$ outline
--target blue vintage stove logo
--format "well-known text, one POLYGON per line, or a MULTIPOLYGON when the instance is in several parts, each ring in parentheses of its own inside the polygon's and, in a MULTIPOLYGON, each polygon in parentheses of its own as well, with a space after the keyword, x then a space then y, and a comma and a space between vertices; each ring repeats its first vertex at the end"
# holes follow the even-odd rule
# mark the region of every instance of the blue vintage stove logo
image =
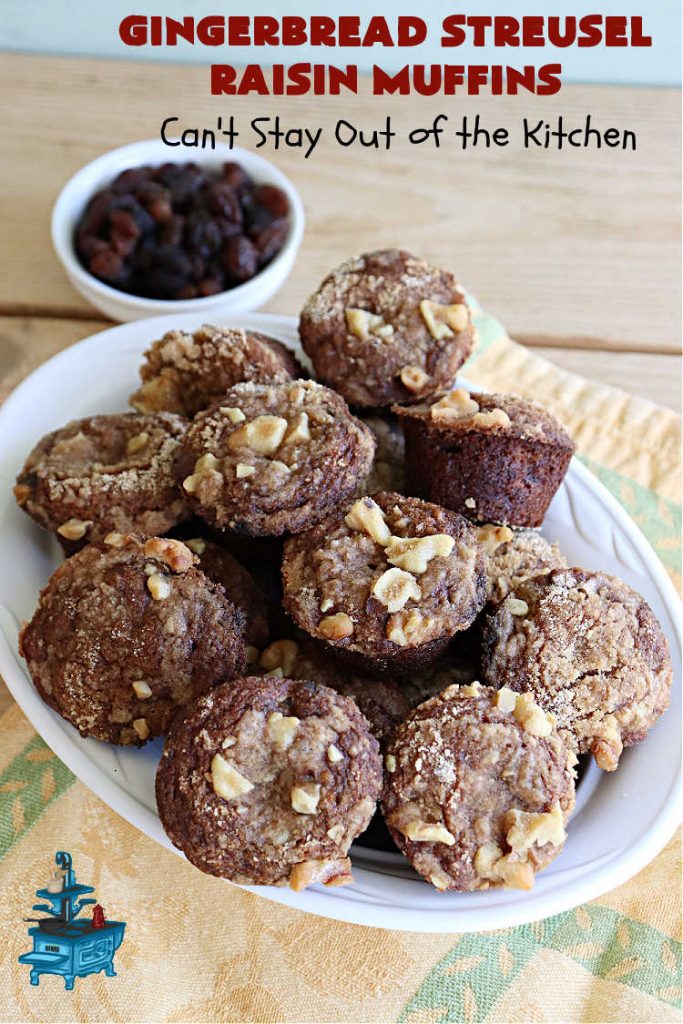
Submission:
POLYGON ((56 869, 45 887, 37 890, 36 895, 39 899, 49 901, 34 904, 32 909, 50 916, 24 919, 36 923, 28 932, 33 939, 33 950, 19 956, 19 962, 30 965, 30 984, 38 985, 41 974, 52 974, 64 977, 66 990, 73 990, 75 978, 104 971, 107 976, 115 976, 113 958, 123 939, 125 923, 105 920, 103 908, 92 898, 82 898, 87 894, 94 892, 94 887, 77 883, 70 853, 60 851, 55 854, 56 869), (86 905, 94 905, 92 916, 78 916, 86 905))

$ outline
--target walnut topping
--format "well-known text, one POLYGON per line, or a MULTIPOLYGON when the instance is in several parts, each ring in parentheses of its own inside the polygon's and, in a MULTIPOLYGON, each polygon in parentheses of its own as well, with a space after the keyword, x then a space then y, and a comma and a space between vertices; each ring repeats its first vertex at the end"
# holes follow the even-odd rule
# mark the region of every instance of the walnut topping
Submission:
POLYGON ((195 558, 188 545, 178 540, 154 537, 147 540, 144 546, 144 555, 148 558, 153 558, 164 563, 170 567, 173 572, 180 573, 185 572, 195 564, 195 558))
POLYGON ((429 624, 433 620, 425 620, 417 610, 413 609, 406 614, 398 613, 390 617, 387 624, 386 634, 389 641, 401 647, 420 643, 426 632, 429 624))
POLYGON ((547 737, 552 733, 553 719, 535 703, 532 696, 527 693, 517 694, 514 711, 514 716, 523 729, 531 735, 539 737, 547 737))
POLYGON ((509 527, 492 524, 486 524, 477 528, 477 537, 479 542, 483 547, 487 555, 492 555, 500 545, 507 543, 513 539, 513 532, 509 527))
POLYGON ((295 786, 291 789, 291 806, 297 813, 304 814, 316 814, 320 797, 320 784, 308 782, 295 786))
POLYGON ((289 431, 286 438, 287 442, 305 442, 311 439, 308 414, 305 412, 301 412, 294 425, 289 431))
POLYGON ((469 319, 467 306, 462 303, 443 305, 434 301, 425 299, 420 302, 419 308, 423 319, 432 337, 437 340, 453 336, 454 333, 460 333, 467 327, 469 319))
POLYGON ((399 377, 403 385, 410 391, 414 393, 420 392, 430 380, 429 376, 423 369, 418 366, 409 365, 403 367, 399 373, 399 377))
POLYGON ((291 471, 290 467, 285 463, 279 460, 272 460, 270 464, 272 467, 282 473, 290 473, 291 471))
POLYGON ((391 337, 394 332, 393 326, 385 322, 381 316, 359 308, 347 307, 345 313, 347 327, 349 331, 361 340, 366 341, 373 335, 385 339, 391 337))
POLYGON ((285 676, 289 676, 295 664, 299 651, 298 645, 294 641, 287 639, 283 639, 272 643, 262 651, 259 661, 261 666, 270 670, 277 668, 282 668, 285 676))
POLYGON ((270 415, 261 415, 238 429, 228 438, 228 447, 233 450, 241 447, 245 447, 260 455, 269 456, 275 453, 282 442, 288 427, 288 421, 282 417, 270 415))
POLYGON ((104 544, 119 549, 123 548, 126 544, 128 539, 127 536, 119 532, 113 531, 104 536, 104 544))
POLYGON ((602 734, 592 743, 591 752, 599 768, 605 771, 612 771, 616 768, 623 749, 623 744, 614 715, 607 715, 603 721, 602 726, 602 734))
POLYGON ((334 604, 333 600, 329 598, 324 598, 320 605, 320 611, 324 613, 332 608, 334 604))
POLYGON ((495 695, 495 704, 502 712, 507 713, 514 711, 519 694, 506 687, 502 687, 495 695))
POLYGON ((439 842, 451 847, 455 842, 455 838, 452 834, 443 824, 437 823, 427 823, 419 821, 414 821, 408 823, 405 827, 401 828, 402 833, 409 839, 414 842, 439 842))
POLYGON ((378 504, 371 497, 364 497, 355 502, 350 511, 345 518, 346 525, 355 530, 366 533, 377 543, 383 546, 391 540, 391 534, 385 520, 384 513, 378 504))
POLYGON ((220 463, 216 456, 209 452, 198 458, 195 463, 193 474, 187 477, 183 482, 183 488, 187 493, 194 494, 205 479, 206 480, 214 479, 218 484, 222 483, 223 478, 217 467, 220 463))
POLYGON ((399 568, 392 568, 387 570, 377 579, 372 587, 371 592, 387 609, 391 613, 398 611, 404 607, 408 600, 412 599, 419 601, 422 596, 422 592, 414 577, 409 573, 399 568))
POLYGON ((192 538, 185 541, 186 546, 193 552, 198 555, 200 555, 204 553, 206 549, 206 541, 202 538, 192 538))
POLYGON ((393 773, 396 769, 397 764, 395 756, 392 754, 388 754, 385 758, 385 765, 386 769, 389 773, 393 773))
POLYGON ((338 843, 341 841, 345 833, 345 828, 342 823, 338 823, 327 830, 326 834, 333 842, 338 843))
POLYGON ((525 616, 528 612, 528 605, 524 600, 513 597, 509 597, 504 605, 513 616, 525 616))
POLYGON ((211 779, 213 788, 217 795, 226 800, 231 800, 250 792, 255 786, 231 764, 219 754, 215 754, 211 763, 211 779))
POLYGON ((219 409, 220 413, 226 416, 232 424, 237 424, 245 421, 246 417, 243 411, 236 407, 220 407, 219 409))
POLYGON ((330 763, 337 763, 342 760, 344 756, 342 752, 334 744, 330 744, 327 748, 326 754, 327 758, 330 763))
POLYGON ((474 416, 472 421, 475 426, 482 427, 499 427, 504 428, 511 425, 510 417, 501 409, 495 408, 491 410, 478 412, 474 416))
POLYGON ((171 585, 167 577, 162 574, 156 572, 147 577, 147 587, 149 592, 154 600, 159 601, 164 600, 170 596, 171 592, 171 585))
POLYGON ((148 683, 140 680, 138 680, 133 682, 132 687, 137 697, 141 700, 145 700, 152 696, 152 690, 148 683))
POLYGON ((430 415, 433 420, 447 422, 469 417, 479 412, 479 403, 472 398, 467 390, 459 388, 446 394, 430 407, 430 415))
POLYGON ((16 484, 13 488, 13 492, 18 505, 23 506, 31 495, 31 488, 25 484, 16 484))
POLYGON ((352 619, 345 613, 341 612, 330 616, 325 617, 318 623, 318 630, 325 639, 333 640, 342 639, 352 635, 354 631, 354 625, 352 619))
POLYGON ((293 866, 289 878, 289 887, 293 890, 298 892, 315 883, 321 883, 327 886, 338 886, 352 883, 351 862, 347 857, 340 860, 331 861, 321 859, 304 861, 293 866))
POLYGON ((494 877, 492 873, 495 865, 503 856, 502 850, 496 843, 490 842, 484 844, 478 848, 473 861, 474 868, 477 875, 482 878, 490 878, 494 877))
POLYGON ((255 473, 256 469, 254 466, 243 463, 238 463, 236 466, 235 473, 236 479, 243 479, 249 477, 255 473))
POLYGON ((508 887, 530 890, 533 886, 534 874, 532 866, 525 860, 515 859, 516 854, 503 855, 501 850, 496 843, 484 843, 476 852, 473 863, 475 871, 481 879, 495 881, 501 881, 508 887))
POLYGON ((75 518, 71 518, 57 528, 57 533, 69 540, 74 541, 82 539, 85 535, 88 529, 93 525, 93 521, 85 521, 75 518))
POLYGON ((541 813, 526 812, 515 809, 510 811, 505 815, 504 826, 507 830, 506 839, 512 851, 519 856, 526 853, 535 843, 538 848, 550 843, 555 846, 561 846, 566 838, 563 815, 559 802, 555 802, 549 812, 541 813))
POLYGON ((287 749, 293 742, 300 724, 300 718, 284 716, 279 712, 274 712, 269 715, 267 722, 267 730, 269 738, 282 749, 287 749))
POLYGON ((195 463, 194 470, 195 474, 201 474, 208 470, 213 470, 217 468, 219 464, 218 458, 212 453, 208 452, 198 458, 195 463))
POLYGON ((131 437, 127 442, 126 449, 127 454, 131 455, 136 453, 145 448, 149 441, 149 432, 143 431, 131 437))
POLYGON ((455 542, 452 536, 445 534, 434 534, 419 538, 408 538, 392 537, 386 548, 387 559, 390 563, 418 576, 425 572, 430 561, 435 557, 448 557, 452 552, 455 542))
POLYGON ((133 719, 132 725, 139 738, 144 741, 149 737, 150 733, 149 726, 144 718, 133 719))

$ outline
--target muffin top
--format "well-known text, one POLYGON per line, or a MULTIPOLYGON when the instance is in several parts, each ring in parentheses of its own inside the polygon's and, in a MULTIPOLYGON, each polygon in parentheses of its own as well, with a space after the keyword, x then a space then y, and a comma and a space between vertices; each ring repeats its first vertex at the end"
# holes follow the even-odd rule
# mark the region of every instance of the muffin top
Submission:
POLYGON ((486 557, 487 597, 488 604, 498 604, 524 579, 559 568, 566 567, 567 563, 557 544, 550 543, 536 529, 514 529, 496 524, 488 523, 477 527, 477 536, 484 549, 486 557))

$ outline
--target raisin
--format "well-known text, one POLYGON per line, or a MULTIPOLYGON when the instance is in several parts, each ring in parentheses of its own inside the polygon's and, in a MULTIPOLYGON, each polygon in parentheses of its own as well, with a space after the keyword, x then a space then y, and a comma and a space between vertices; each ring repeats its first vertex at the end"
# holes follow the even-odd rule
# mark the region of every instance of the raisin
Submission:
POLYGON ((234 190, 238 192, 244 191, 252 187, 252 180, 245 170, 237 162, 226 162, 223 167, 222 179, 234 190))
POLYGON ((222 252, 221 263, 225 271, 237 283, 243 282, 253 277, 258 270, 259 254, 253 243, 246 236, 238 236, 227 241, 222 252))
POLYGON ((111 248, 107 247, 94 255, 90 261, 88 268, 93 275, 108 281, 116 281, 124 276, 124 265, 122 256, 111 248))
POLYGON ((273 221, 274 222, 253 236, 253 241, 259 253, 259 262, 261 267, 271 260, 282 247, 288 232, 289 226, 286 220, 273 221))
POLYGON ((217 181, 210 184, 206 190, 206 200, 209 211, 227 221, 240 224, 242 220, 242 213, 238 198, 227 183, 221 181, 217 181))
POLYGON ((271 185, 261 185, 254 190, 253 197, 256 205, 262 207, 268 211, 272 218, 277 219, 285 218, 289 212, 289 202, 285 193, 280 189, 271 185))

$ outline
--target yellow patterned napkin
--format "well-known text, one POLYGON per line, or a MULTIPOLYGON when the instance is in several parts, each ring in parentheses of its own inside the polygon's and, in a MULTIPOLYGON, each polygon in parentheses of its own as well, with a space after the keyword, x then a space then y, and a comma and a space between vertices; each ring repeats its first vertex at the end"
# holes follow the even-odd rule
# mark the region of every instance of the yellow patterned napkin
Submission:
MULTIPOLYGON (((411 1024, 493 1021, 680 1021, 680 847, 674 840, 642 874, 597 901, 533 925, 478 935, 445 936, 387 931, 335 923, 278 905, 204 875, 135 830, 105 806, 57 760, 16 707, 0 721, 0 1021, 84 1021, 395 1022, 411 1024), (71 851, 80 878, 95 886, 109 918, 127 921, 126 937, 115 959, 117 978, 94 975, 78 980, 70 993, 57 976, 43 976, 38 987, 29 986, 29 969, 16 961, 31 945, 22 918, 29 915, 34 892, 59 848, 71 851)), ((680 584, 680 422, 673 413, 562 371, 511 342, 496 321, 479 312, 480 348, 465 370, 469 379, 491 390, 511 390, 542 400, 563 420, 578 441, 580 457, 624 505, 650 540, 675 581, 680 584)))

